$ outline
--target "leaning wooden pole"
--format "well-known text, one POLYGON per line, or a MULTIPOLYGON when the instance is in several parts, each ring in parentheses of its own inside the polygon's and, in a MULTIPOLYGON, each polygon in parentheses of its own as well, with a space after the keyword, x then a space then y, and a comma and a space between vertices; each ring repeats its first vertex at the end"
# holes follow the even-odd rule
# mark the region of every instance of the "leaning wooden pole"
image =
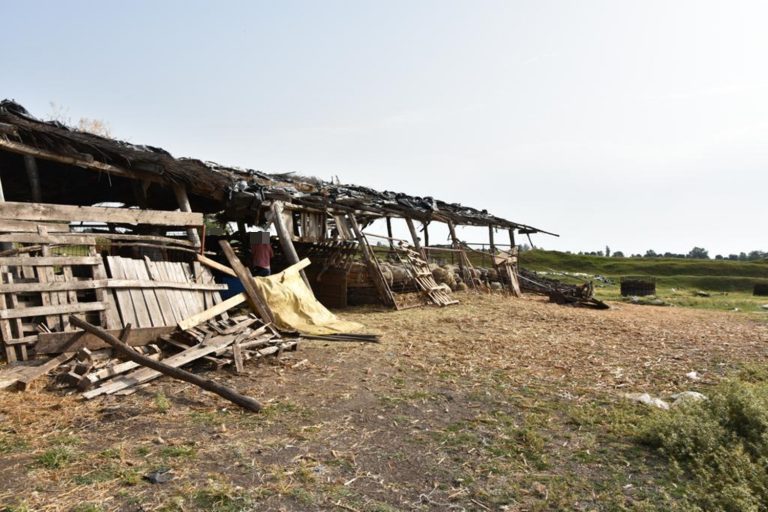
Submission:
POLYGON ((364 234, 358 223, 354 214, 350 212, 346 215, 350 226, 356 237, 370 276, 384 304, 398 309, 398 304, 387 282, 383 275, 375 254, 370 247, 364 234))
POLYGON ((424 250, 421 244, 413 221, 410 217, 405 218, 405 219, 411 235, 415 249, 422 255, 422 258, 426 260, 426 255, 424 250))
POLYGON ((187 382, 218 395, 250 411, 259 412, 262 408, 261 404, 254 399, 241 394, 233 389, 208 379, 203 378, 180 368, 174 368, 160 361, 155 360, 140 354, 114 336, 100 328, 89 323, 71 314, 70 323, 100 338, 110 345, 127 359, 173 378, 187 382))
MULTIPOLYGON (((272 220, 276 229, 281 246, 286 259, 290 265, 294 265, 300 261, 294 245, 293 245, 291 233, 289 231, 283 217, 283 203, 279 201, 274 201, 271 206, 272 220)), ((311 285, 303 270, 301 270, 300 274, 306 285, 311 290, 311 285)))
POLYGON ((253 312, 260 316, 264 323, 273 323, 275 320, 274 316, 265 299, 256 287, 253 281, 253 277, 241 262, 230 245, 226 240, 220 240, 219 244, 232 269, 235 273, 243 286, 246 294, 247 300, 253 312))

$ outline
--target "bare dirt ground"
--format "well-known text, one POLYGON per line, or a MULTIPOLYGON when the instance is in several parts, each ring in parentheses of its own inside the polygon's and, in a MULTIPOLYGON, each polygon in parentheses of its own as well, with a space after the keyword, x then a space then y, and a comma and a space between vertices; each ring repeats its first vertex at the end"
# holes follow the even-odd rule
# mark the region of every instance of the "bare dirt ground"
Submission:
POLYGON ((536 298, 514 299, 462 293, 460 306, 391 312, 372 309, 348 310, 341 315, 384 333, 381 345, 309 341, 277 363, 251 366, 239 377, 223 370, 209 375, 267 403, 263 414, 249 414, 222 400, 188 385, 163 379, 132 395, 88 401, 47 390, 0 394, 0 502, 10 510, 71 511, 314 510, 381 511, 408 510, 584 510, 659 509, 676 498, 665 483, 666 461, 631 440, 632 428, 645 409, 622 398, 626 392, 646 392, 663 397, 679 390, 703 390, 744 364, 765 364, 768 353, 768 322, 729 313, 619 304, 607 312, 557 306, 536 298), (148 472, 168 468, 174 479, 155 485, 142 479, 148 472), (693 383, 684 375, 696 370, 704 379, 693 383))

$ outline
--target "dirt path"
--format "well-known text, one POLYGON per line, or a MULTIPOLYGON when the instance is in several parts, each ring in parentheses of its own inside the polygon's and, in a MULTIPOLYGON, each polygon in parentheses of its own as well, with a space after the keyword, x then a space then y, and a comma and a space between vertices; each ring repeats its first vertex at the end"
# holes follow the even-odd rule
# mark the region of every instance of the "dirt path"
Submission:
POLYGON ((0 396, 0 502, 24 510, 169 510, 366 510, 593 510, 653 502, 659 491, 661 462, 625 439, 638 412, 619 397, 626 392, 649 392, 662 397, 681 389, 704 389, 743 363, 765 363, 768 352, 768 325, 730 313, 622 305, 605 312, 558 307, 536 299, 515 300, 463 294, 461 306, 402 311, 353 310, 342 315, 384 332, 383 343, 374 345, 309 342, 277 363, 250 367, 239 377, 222 370, 212 376, 267 402, 269 407, 260 415, 245 414, 219 399, 184 384, 162 380, 134 395, 84 402, 77 397, 44 390, 0 396), (175 479, 165 484, 150 484, 140 477, 157 468, 170 468, 175 479), (704 379, 693 383, 684 375, 696 370, 704 379))

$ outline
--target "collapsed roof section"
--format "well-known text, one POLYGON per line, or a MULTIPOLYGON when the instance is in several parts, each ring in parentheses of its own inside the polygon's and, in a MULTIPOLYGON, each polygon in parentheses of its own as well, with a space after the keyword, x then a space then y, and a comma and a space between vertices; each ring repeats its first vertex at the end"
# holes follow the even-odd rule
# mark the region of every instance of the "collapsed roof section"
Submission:
POLYGON ((0 149, 10 152, 126 178, 170 186, 184 185, 189 194, 204 199, 193 209, 207 213, 223 212, 224 220, 252 220, 274 200, 288 201, 300 209, 338 213, 355 212, 364 222, 384 217, 402 217, 428 222, 433 220, 461 225, 487 226, 514 229, 523 234, 543 233, 558 236, 544 230, 491 215, 487 211, 434 199, 352 185, 345 185, 290 174, 269 174, 254 170, 229 167, 190 158, 176 158, 161 148, 128 143, 69 128, 57 122, 41 121, 33 116, 22 106, 10 99, 0 102, 0 149))

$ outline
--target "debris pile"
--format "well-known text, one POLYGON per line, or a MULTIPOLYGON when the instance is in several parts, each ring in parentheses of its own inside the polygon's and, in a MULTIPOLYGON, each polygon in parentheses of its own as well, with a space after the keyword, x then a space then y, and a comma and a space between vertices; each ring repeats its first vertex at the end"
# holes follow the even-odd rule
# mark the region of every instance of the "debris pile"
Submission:
POLYGON ((571 305, 601 309, 609 309, 608 305, 594 297, 594 288, 591 282, 580 285, 573 285, 541 276, 535 272, 520 268, 519 271, 521 284, 521 288, 525 291, 538 294, 547 295, 552 302, 565 305, 571 305))

